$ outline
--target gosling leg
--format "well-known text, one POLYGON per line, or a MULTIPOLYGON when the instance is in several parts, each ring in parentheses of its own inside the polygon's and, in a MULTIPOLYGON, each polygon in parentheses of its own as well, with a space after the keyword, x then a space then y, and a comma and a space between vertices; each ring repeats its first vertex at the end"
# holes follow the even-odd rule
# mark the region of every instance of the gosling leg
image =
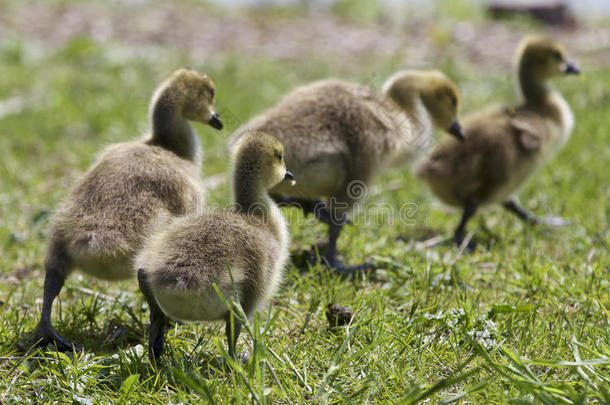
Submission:
POLYGON ((329 242, 323 258, 327 265, 337 273, 341 275, 350 275, 360 271, 372 270, 375 267, 370 263, 364 263, 359 265, 347 266, 337 259, 337 241, 344 225, 342 224, 331 223, 329 226, 329 242))
POLYGON ((529 223, 534 224, 540 224, 554 227, 558 227, 568 225, 570 222, 560 217, 551 216, 542 218, 536 218, 535 215, 520 205, 516 197, 513 197, 508 200, 502 203, 503 207, 509 211, 513 213, 522 220, 529 223))
POLYGON ((149 350, 148 349, 150 359, 156 361, 160 358, 164 350, 165 338, 169 323, 167 318, 158 305, 150 287, 147 274, 141 269, 138 270, 138 280, 139 286, 150 308, 150 327, 148 336, 149 350))
MULTIPOLYGON (((339 274, 348 275, 360 271, 374 269, 373 265, 369 263, 353 266, 346 266, 337 259, 337 241, 344 225, 351 223, 346 215, 332 215, 328 207, 327 203, 321 200, 279 196, 271 196, 280 207, 287 206, 295 206, 301 209, 305 215, 312 214, 321 222, 329 225, 329 242, 325 253, 322 258, 329 267, 339 274)), ((313 264, 315 264, 315 260, 312 260, 313 264)))
POLYGON ((81 351, 83 347, 78 344, 71 342, 60 335, 54 328, 52 324, 51 317, 52 307, 55 299, 60 292, 65 282, 65 275, 53 267, 48 267, 46 271, 44 284, 43 303, 41 318, 35 330, 35 335, 38 340, 38 345, 43 346, 53 342, 59 351, 65 351, 72 350, 81 351))
POLYGON ((534 214, 527 210, 521 206, 516 198, 512 198, 502 203, 503 207, 517 216, 517 217, 526 222, 530 222, 534 223, 536 220, 534 214))
MULTIPOLYGON (((465 233, 465 229, 466 225, 469 220, 476 212, 477 206, 473 202, 467 201, 464 205, 463 213, 459 224, 454 233, 453 239, 455 243, 459 246, 461 245, 464 239, 465 233)), ((469 250, 473 250, 476 246, 475 241, 470 241, 468 247, 469 250)))
POLYGON ((238 338, 239 338, 242 326, 238 320, 233 317, 233 324, 231 321, 231 317, 230 315, 226 322, 226 335, 228 344, 228 348, 229 354, 233 359, 240 360, 245 364, 249 360, 249 355, 247 352, 242 355, 238 357, 235 349, 238 338))

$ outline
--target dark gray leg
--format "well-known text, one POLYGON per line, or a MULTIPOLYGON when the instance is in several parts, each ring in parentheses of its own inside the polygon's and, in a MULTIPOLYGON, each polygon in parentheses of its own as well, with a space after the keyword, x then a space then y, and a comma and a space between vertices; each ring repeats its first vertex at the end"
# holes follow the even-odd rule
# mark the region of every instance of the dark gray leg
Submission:
POLYGON ((59 272, 54 268, 47 268, 45 276, 44 287, 43 304, 41 318, 35 330, 35 335, 38 340, 38 345, 44 346, 50 343, 55 344, 59 351, 63 351, 74 350, 78 351, 83 350, 81 346, 70 341, 61 336, 54 328, 51 321, 51 315, 53 303, 63 286, 65 281, 65 276, 59 272))
POLYGON ((237 359, 237 356, 235 348, 236 344, 240 334, 242 325, 238 320, 233 317, 233 326, 231 320, 231 315, 226 322, 226 335, 228 343, 228 347, 229 355, 235 359, 237 359))
POLYGON ((229 356, 233 357, 236 360, 240 360, 245 365, 248 361, 250 355, 247 351, 238 357, 235 348, 238 339, 241 332, 241 324, 238 320, 233 317, 233 328, 231 331, 231 317, 229 314, 229 319, 227 319, 225 330, 227 334, 227 342, 229 346, 229 356))
POLYGON ((329 267, 333 269, 337 273, 343 275, 349 275, 359 271, 364 271, 373 269, 375 267, 370 263, 365 263, 353 266, 347 266, 337 259, 337 241, 344 225, 331 223, 329 226, 329 242, 325 253, 323 259, 329 267))
POLYGON ((139 286, 149 306, 150 312, 149 346, 149 359, 157 361, 163 352, 165 340, 165 336, 168 328, 169 322, 167 318, 158 305, 150 287, 147 274, 141 269, 138 270, 138 280, 139 286))
POLYGON ((556 227, 564 226, 569 224, 570 222, 560 217, 551 216, 542 218, 536 218, 534 214, 528 211, 520 205, 517 199, 514 197, 502 203, 503 207, 513 213, 517 216, 522 220, 529 223, 534 224, 539 224, 556 227))
MULTIPOLYGON (((369 270, 374 268, 373 264, 367 263, 354 266, 346 266, 337 259, 337 241, 344 225, 351 223, 345 214, 331 214, 327 203, 321 200, 291 197, 277 196, 271 196, 280 207, 287 206, 294 206, 300 208, 305 215, 312 214, 321 222, 329 225, 329 242, 325 253, 322 258, 329 267, 335 270, 338 274, 348 275, 358 271, 369 270)), ((318 260, 311 258, 312 265, 318 260)))
POLYGON ((535 218, 534 214, 528 211, 520 205, 516 199, 510 199, 502 203, 503 207, 509 211, 513 213, 522 220, 528 222, 535 222, 535 218))
MULTIPOLYGON (((475 213, 477 208, 475 204, 471 202, 465 202, 464 208, 461 220, 456 229, 454 233, 454 237, 453 238, 455 242, 458 246, 462 244, 465 234, 465 227, 468 221, 475 213)), ((471 248, 469 243, 469 249, 474 249, 474 243, 471 248)))

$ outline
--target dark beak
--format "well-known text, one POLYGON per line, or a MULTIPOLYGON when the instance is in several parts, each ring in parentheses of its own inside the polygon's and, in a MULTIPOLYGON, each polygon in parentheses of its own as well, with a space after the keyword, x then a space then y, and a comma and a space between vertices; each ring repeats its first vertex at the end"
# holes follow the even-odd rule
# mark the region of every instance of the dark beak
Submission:
POLYGON ((465 138, 462 131, 461 126, 457 120, 453 122, 448 130, 449 133, 458 139, 458 140, 463 141, 465 138))
POLYGON ((286 170, 284 178, 284 180, 289 180, 294 181, 295 179, 294 175, 290 172, 291 171, 286 170))
POLYGON ((564 70, 564 74, 580 74, 581 71, 579 67, 576 65, 570 62, 566 62, 566 65, 564 70))
POLYGON ((217 113, 213 113, 208 123, 209 125, 216 129, 221 130, 223 127, 223 125, 217 113))

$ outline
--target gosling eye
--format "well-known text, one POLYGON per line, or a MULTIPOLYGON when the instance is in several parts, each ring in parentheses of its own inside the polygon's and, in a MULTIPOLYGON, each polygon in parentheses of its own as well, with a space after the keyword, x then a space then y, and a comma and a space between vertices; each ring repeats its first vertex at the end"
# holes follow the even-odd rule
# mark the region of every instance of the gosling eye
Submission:
POLYGON ((457 98, 452 96, 451 99, 451 103, 453 107, 456 107, 457 105, 457 98))
POLYGON ((560 62, 563 62, 563 58, 562 54, 558 51, 554 51, 553 53, 553 57, 556 61, 560 62))
POLYGON ((280 162, 281 162, 283 158, 283 154, 282 153, 278 153, 276 156, 280 162))
POLYGON ((215 91, 216 90, 212 89, 210 91, 211 96, 214 97, 215 93, 215 91))

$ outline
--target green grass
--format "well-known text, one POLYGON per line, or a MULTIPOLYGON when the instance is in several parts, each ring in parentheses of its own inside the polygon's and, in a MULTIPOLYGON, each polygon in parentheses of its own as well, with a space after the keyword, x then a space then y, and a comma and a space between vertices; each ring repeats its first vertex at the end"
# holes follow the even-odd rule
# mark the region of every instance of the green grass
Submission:
MULTIPOLYGON (((147 307, 134 281, 112 285, 76 274, 70 278, 55 305, 54 323, 62 333, 85 344, 85 354, 59 354, 48 348, 23 351, 19 349, 37 323, 41 304, 46 233, 50 213, 104 145, 136 137, 147 129, 147 101, 154 87, 174 68, 183 65, 205 68, 217 82, 219 109, 229 128, 221 134, 197 124, 205 150, 204 176, 227 172, 225 140, 235 126, 272 104, 295 85, 335 74, 379 86, 388 73, 400 67, 398 61, 369 60, 348 68, 328 59, 289 62, 245 60, 231 54, 210 66, 197 66, 184 55, 165 49, 132 50, 115 44, 103 45, 77 38, 62 49, 48 50, 13 38, 0 41, 0 100, 11 100, 14 110, 0 118, 0 250, 0 402, 153 403, 199 402, 306 403, 415 402, 428 399, 440 403, 569 403, 610 403, 610 260, 608 255, 610 206, 608 122, 610 70, 584 60, 585 77, 557 80, 555 84, 574 108, 577 126, 566 148, 530 182, 520 195, 525 205, 540 215, 556 214, 572 219, 573 225, 561 230, 532 229, 496 207, 473 219, 469 228, 479 236, 481 247, 473 254, 463 254, 451 246, 427 250, 414 241, 435 233, 450 234, 460 216, 443 208, 407 169, 386 174, 377 182, 368 202, 398 207, 409 202, 411 221, 375 224, 356 216, 339 243, 349 263, 372 260, 384 268, 367 278, 343 280, 318 267, 302 277, 292 263, 287 267, 285 283, 267 311, 261 312, 239 341, 240 350, 251 348, 252 362, 225 375, 214 371, 214 358, 226 349, 221 324, 179 325, 168 333, 168 352, 157 372, 149 369, 145 343, 147 307), (351 327, 329 328, 323 312, 330 301, 351 307, 357 314, 351 327), (99 346, 100 337, 113 321, 129 326, 130 336, 120 346, 99 346)), ((508 102, 515 99, 508 71, 481 69, 465 60, 446 58, 440 65, 462 85, 465 113, 492 102, 508 102)), ((299 213, 290 211, 295 252, 324 237, 324 226, 299 226, 299 213)), ((229 200, 227 184, 210 193, 210 201, 221 204, 229 200)))

